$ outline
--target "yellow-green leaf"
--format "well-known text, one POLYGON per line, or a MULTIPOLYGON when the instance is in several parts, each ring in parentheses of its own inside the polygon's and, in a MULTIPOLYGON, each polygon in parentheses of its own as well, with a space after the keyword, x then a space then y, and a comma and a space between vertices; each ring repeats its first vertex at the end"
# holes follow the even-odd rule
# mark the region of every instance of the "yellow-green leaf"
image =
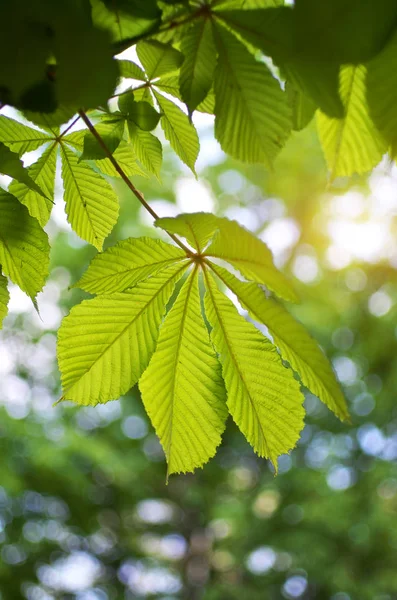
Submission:
POLYGON ((128 123, 128 129, 132 147, 139 161, 147 170, 158 178, 160 177, 160 173, 162 162, 162 146, 158 138, 149 132, 143 131, 131 123, 128 123))
POLYGON ((198 273, 196 268, 183 285, 178 297, 162 325, 156 350, 139 383, 143 402, 166 454, 168 465, 168 474, 191 471, 207 462, 215 453, 225 426, 227 415, 225 400, 225 390, 222 378, 220 365, 212 348, 201 311, 198 283, 198 273))
POLYGON ((197 159, 199 151, 199 141, 197 132, 194 126, 189 120, 186 114, 175 104, 156 91, 155 92, 155 97, 163 114, 160 122, 166 138, 175 152, 179 157, 192 171, 195 175, 195 163, 197 159))
POLYGON ((58 357, 63 389, 63 400, 72 400, 83 405, 93 405, 117 398, 128 391, 139 379, 148 364, 156 344, 159 326, 176 282, 182 275, 186 266, 174 265, 167 270, 146 280, 130 291, 100 296, 91 300, 87 300, 72 309, 69 315, 63 320, 58 337, 58 357))
POLYGON ((57 150, 57 144, 53 142, 45 151, 36 162, 31 165, 27 170, 29 176, 41 189, 44 193, 45 197, 25 185, 25 184, 15 180, 10 184, 9 191, 23 204, 28 208, 30 215, 36 218, 42 227, 44 227, 50 216, 53 204, 55 181, 57 150))
POLYGON ((237 297, 241 303, 249 312, 252 318, 266 325, 276 345, 280 350, 282 356, 300 376, 302 383, 337 415, 341 420, 348 419, 349 416, 344 396, 329 362, 317 343, 302 325, 294 319, 282 305, 272 299, 266 297, 262 289, 256 283, 246 283, 239 280, 225 269, 213 264, 211 268, 225 284, 237 297))
POLYGON ((180 70, 180 89, 182 98, 188 107, 190 112, 193 112, 197 107, 206 97, 212 85, 215 66, 216 49, 213 37, 211 20, 206 18, 201 18, 194 21, 191 27, 188 28, 182 39, 181 45, 181 49, 185 59, 180 70))
POLYGON ((366 96, 366 88, 365 84, 366 70, 365 66, 343 66, 340 71, 340 94, 345 110, 345 117, 340 119, 330 118, 319 110, 317 114, 317 126, 321 143, 332 179, 339 176, 349 176, 355 173, 361 174, 370 170, 379 163, 387 148, 386 143, 370 117, 366 96))
POLYGON ((99 294, 120 292, 132 287, 141 281, 174 263, 187 257, 181 249, 159 240, 146 237, 131 238, 118 242, 115 246, 108 248, 105 252, 95 256, 87 270, 82 277, 73 287, 79 287, 92 294, 99 294))
POLYGON ((79 163, 78 157, 62 143, 61 147, 62 163, 62 176, 64 184, 64 197, 66 204, 66 212, 70 223, 77 234, 100 250, 102 249, 103 241, 109 234, 117 220, 119 207, 117 197, 111 185, 100 175, 83 163, 79 163))
POLYGON ((34 300, 37 294, 42 288, 48 273, 49 259, 49 246, 48 237, 41 227, 36 219, 30 216, 28 210, 10 193, 0 190, 0 262, 4 274, 8 277, 34 300))
POLYGON ((206 280, 205 310, 212 328, 211 336, 222 366, 227 393, 227 405, 234 420, 257 454, 270 459, 277 469, 277 457, 290 451, 298 441, 303 425, 304 410, 302 405, 303 397, 292 371, 283 366, 281 359, 275 347, 250 323, 241 316, 231 301, 218 290, 211 275, 207 271, 206 280))
MULTIPOLYGON (((127 176, 137 175, 147 177, 146 172, 141 169, 137 162, 137 157, 134 152, 131 145, 122 140, 120 144, 113 154, 113 156, 119 165, 127 176)), ((102 173, 109 176, 120 177, 119 173, 108 158, 96 160, 95 164, 102 173)))
POLYGON ((213 235, 216 230, 225 219, 220 219, 211 213, 193 213, 181 214, 175 217, 165 217, 157 219, 154 224, 168 232, 180 235, 186 238, 189 243, 199 252, 201 252, 213 235))
POLYGON ((167 73, 174 71, 179 68, 183 61, 183 55, 169 44, 165 44, 155 40, 151 40, 147 41, 142 41, 138 43, 136 48, 139 59, 145 70, 149 80, 153 79, 167 73))
POLYGON ((214 85, 215 95, 215 136, 220 143, 223 150, 235 158, 248 162, 265 164, 269 168, 274 158, 283 146, 291 131, 291 111, 284 92, 265 64, 256 60, 242 43, 223 27, 217 24, 214 28, 214 35, 219 54, 218 63, 215 73, 214 85))
POLYGON ((51 137, 46 133, 27 126, 13 119, 4 116, 0 116, 0 141, 7 145, 11 150, 21 155, 27 152, 35 150, 45 143, 51 140, 51 137))
POLYGON ((274 265, 272 255, 266 244, 242 227, 235 221, 230 221, 226 219, 218 219, 218 229, 211 244, 205 251, 205 255, 223 259, 239 270, 242 275, 248 279, 264 284, 277 295, 289 301, 297 302, 297 296, 290 282, 274 265))

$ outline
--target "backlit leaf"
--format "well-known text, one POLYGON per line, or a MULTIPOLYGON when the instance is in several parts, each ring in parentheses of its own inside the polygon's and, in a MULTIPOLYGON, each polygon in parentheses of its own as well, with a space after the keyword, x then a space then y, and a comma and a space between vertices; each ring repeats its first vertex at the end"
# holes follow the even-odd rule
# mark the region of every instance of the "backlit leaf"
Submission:
POLYGON ((196 129, 187 116, 178 106, 156 91, 155 96, 162 112, 161 125, 165 136, 173 149, 180 158, 192 171, 195 175, 195 163, 197 159, 199 151, 199 141, 196 129))
POLYGON ((343 420, 349 417, 344 396, 329 362, 316 342, 302 325, 292 317, 284 307, 273 299, 267 297, 261 288, 256 283, 246 283, 239 280, 225 269, 213 264, 211 268, 238 298, 241 303, 249 312, 252 318, 266 325, 273 338, 275 344, 280 350, 282 356, 300 376, 303 384, 336 414, 339 418, 343 420))
POLYGON ((13 152, 16 152, 21 155, 27 152, 35 150, 46 142, 50 141, 50 136, 46 133, 27 126, 13 119, 4 116, 0 116, 0 141, 7 145, 13 152))
POLYGON ((143 101, 135 101, 133 92, 129 92, 121 95, 118 102, 119 109, 128 120, 131 121, 141 129, 145 131, 150 131, 156 128, 160 118, 160 115, 149 102, 143 101))
POLYGON ((63 399, 69 399, 83 405, 93 405, 117 398, 128 391, 139 379, 148 364, 156 344, 159 326, 165 311, 165 307, 176 282, 182 276, 185 266, 175 265, 162 273, 154 276, 141 283, 131 291, 108 295, 99 296, 75 306, 63 321, 58 336, 58 358, 63 389, 63 399))
MULTIPOLYGON (((113 154, 119 145, 122 139, 125 127, 124 119, 120 117, 121 118, 110 118, 101 122, 95 126, 96 132, 100 135, 108 150, 113 154)), ((87 131, 84 137, 83 144, 83 152, 79 160, 94 160, 106 158, 107 156, 105 151, 90 131, 87 131)))
POLYGON ((174 263, 187 257, 181 249, 157 239, 140 237, 142 238, 130 238, 119 242, 102 253, 95 256, 87 270, 74 287, 79 287, 93 294, 100 294, 123 291, 134 286, 141 281, 174 263))
POLYGON ((0 142, 0 173, 7 175, 26 185, 30 189, 43 196, 45 196, 44 192, 40 188, 30 176, 28 172, 24 167, 22 162, 20 159, 18 154, 10 150, 8 146, 0 142))
POLYGON ((49 219, 53 204, 52 200, 54 196, 55 178, 57 151, 57 144, 53 142, 44 152, 36 162, 27 169, 29 177, 38 185, 45 195, 44 197, 24 184, 14 180, 9 187, 9 191, 18 198, 20 202, 28 208, 30 214, 38 220, 41 226, 45 225, 49 219))
POLYGON ((42 288, 48 273, 49 257, 49 246, 48 237, 41 227, 36 219, 30 216, 28 210, 10 193, 0 190, 0 262, 4 274, 8 277, 34 300, 37 294, 42 288))
POLYGON ((62 166, 62 176, 64 184, 64 195, 68 220, 77 234, 100 250, 102 249, 103 242, 110 232, 117 221, 119 207, 117 197, 111 185, 100 175, 84 163, 79 162, 78 158, 63 142, 61 146, 62 166))
POLYGON ((143 131, 130 122, 128 128, 131 144, 134 151, 139 161, 149 172, 154 174, 158 178, 160 177, 160 173, 162 162, 162 146, 158 138, 149 132, 143 131))
POLYGON ((201 312, 197 269, 195 269, 183 286, 174 304, 161 327, 157 348, 139 383, 143 402, 166 454, 168 465, 168 474, 191 471, 207 462, 215 453, 217 447, 220 443, 227 416, 224 385, 222 379, 220 366, 210 342, 208 333, 201 312))
POLYGON ((227 393, 227 406, 235 422, 259 456, 269 458, 277 470, 277 457, 290 451, 296 444, 303 426, 303 396, 291 370, 284 367, 275 347, 250 323, 241 316, 231 301, 219 292, 211 275, 206 272, 206 283, 205 308, 208 319, 213 328, 210 336, 221 361, 227 393))
POLYGON ((365 84, 366 70, 365 66, 343 66, 340 73, 340 93, 345 109, 345 117, 341 119, 332 119, 320 111, 317 114, 317 125, 320 139, 332 178, 340 176, 349 176, 355 173, 361 174, 367 172, 380 162, 383 155, 387 151, 387 146, 370 117, 367 104, 365 84))
POLYGON ((148 41, 143 41, 138 43, 136 48, 139 59, 143 66, 149 80, 174 71, 179 68, 183 61, 183 55, 177 50, 170 45, 162 43, 156 40, 150 40, 148 41))
POLYGON ((8 312, 9 294, 7 284, 8 284, 7 279, 4 275, 0 274, 0 329, 1 329, 3 321, 8 312))

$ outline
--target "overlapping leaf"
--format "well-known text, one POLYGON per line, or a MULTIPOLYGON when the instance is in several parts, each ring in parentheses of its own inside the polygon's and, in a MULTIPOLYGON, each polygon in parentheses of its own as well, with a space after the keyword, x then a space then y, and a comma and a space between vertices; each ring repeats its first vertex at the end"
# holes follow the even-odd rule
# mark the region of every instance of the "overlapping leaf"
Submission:
POLYGON ((139 282, 178 261, 186 258, 185 253, 180 249, 165 243, 160 240, 149 238, 130 238, 120 242, 103 253, 96 256, 83 276, 75 285, 93 294, 99 294, 119 292, 123 291, 134 286, 139 282))
POLYGON ((46 133, 25 125, 13 119, 4 116, 0 116, 0 141, 7 145, 11 150, 21 155, 27 152, 35 150, 52 138, 46 133))
POLYGON ((10 193, 0 190, 0 262, 4 274, 8 277, 34 300, 38 292, 42 289, 48 272, 49 258, 49 246, 47 234, 43 230, 36 219, 30 216, 28 210, 10 193))
POLYGON ((345 116, 341 119, 331 118, 319 111, 317 115, 317 126, 321 142, 332 178, 340 176, 349 176, 355 173, 365 173, 378 164, 387 149, 387 145, 371 119, 367 103, 365 86, 366 70, 365 66, 343 66, 340 73, 340 93, 345 109, 345 116))
POLYGON ((225 391, 222 379, 220 366, 210 342, 207 330, 201 312, 198 284, 198 272, 195 268, 182 288, 176 301, 161 328, 157 348, 139 384, 144 404, 158 435, 167 458, 169 474, 191 471, 207 462, 215 453, 225 426, 227 411, 225 403, 225 391))
POLYGON ((296 444, 303 426, 303 396, 299 390, 299 386, 291 371, 284 367, 274 346, 238 313, 232 302, 219 292, 211 276, 206 274, 207 291, 205 299, 206 314, 212 326, 211 337, 222 364, 223 374, 228 396, 227 405, 233 418, 258 455, 269 458, 276 467, 279 455, 290 451, 296 444))
POLYGON ((117 221, 119 205, 113 188, 97 173, 83 163, 79 162, 78 157, 63 143, 61 147, 62 163, 62 175, 64 183, 64 197, 66 204, 66 212, 70 223, 78 235, 101 250, 104 240, 108 235, 117 221))
POLYGON ((181 277, 186 267, 178 264, 161 273, 144 281, 131 291, 108 295, 103 295, 91 300, 85 301, 72 309, 70 315, 64 319, 59 331, 58 344, 58 360, 62 375, 63 399, 69 399, 84 405, 91 405, 117 398, 128 391, 139 379, 148 364, 157 340, 159 326, 164 313, 166 304, 177 280, 181 277))
POLYGON ((214 87, 215 93, 215 135, 221 145, 223 150, 234 157, 247 162, 260 163, 270 166, 274 158, 283 146, 291 130, 291 112, 284 93, 266 65, 257 61, 237 39, 222 26, 217 26, 214 33, 219 53, 218 63, 215 73, 214 87))

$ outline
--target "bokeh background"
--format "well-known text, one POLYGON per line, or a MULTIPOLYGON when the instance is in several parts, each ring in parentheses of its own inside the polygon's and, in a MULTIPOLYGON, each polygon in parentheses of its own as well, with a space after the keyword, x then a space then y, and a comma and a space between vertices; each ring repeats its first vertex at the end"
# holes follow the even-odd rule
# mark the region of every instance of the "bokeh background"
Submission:
MULTIPOLYGON (((278 599, 391 600, 397 597, 397 342, 397 230, 397 168, 385 161, 369 177, 329 182, 313 124, 306 131, 294 134, 270 173, 259 167, 245 167, 224 155, 214 140, 211 117, 197 116, 201 142, 197 181, 166 146, 162 182, 136 177, 134 182, 161 217, 202 210, 233 218, 260 236, 272 249, 277 265, 292 277, 303 302, 290 309, 316 337, 329 356, 347 395, 352 424, 341 424, 312 394, 306 393, 306 425, 296 450, 280 459, 277 478, 266 461, 257 457, 230 419, 216 458, 193 475, 172 476, 167 486, 164 455, 135 388, 120 400, 92 408, 80 408, 67 402, 52 406, 61 394, 56 359, 56 331, 64 315, 85 295, 69 287, 81 275, 96 251, 73 234, 63 213, 61 181, 57 176, 57 201, 47 229, 52 243, 52 271, 44 291, 38 298, 41 320, 24 294, 12 288, 10 311, 0 338, 0 591, 2 600, 109 600, 154 598, 160 600, 274 600, 278 599)), ((121 215, 107 245, 130 236, 161 236, 121 180, 111 179, 120 196, 121 215)))

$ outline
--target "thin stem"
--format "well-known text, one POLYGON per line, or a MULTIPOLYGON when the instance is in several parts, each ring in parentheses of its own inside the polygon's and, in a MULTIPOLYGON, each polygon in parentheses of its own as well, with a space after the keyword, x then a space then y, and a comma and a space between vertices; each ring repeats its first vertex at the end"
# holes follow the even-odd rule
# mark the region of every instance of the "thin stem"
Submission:
POLYGON ((77 122, 80 118, 80 116, 81 115, 77 116, 65 130, 58 136, 58 140, 60 139, 69 132, 69 131, 77 122))
MULTIPOLYGON (((105 153, 117 172, 138 200, 155 220, 160 219, 157 214, 146 201, 141 193, 133 184, 112 154, 84 111, 80 109, 79 115, 82 119, 105 153)), ((180 240, 172 233, 167 232, 174 242, 186 252, 187 256, 194 256, 194 253, 180 240)))

